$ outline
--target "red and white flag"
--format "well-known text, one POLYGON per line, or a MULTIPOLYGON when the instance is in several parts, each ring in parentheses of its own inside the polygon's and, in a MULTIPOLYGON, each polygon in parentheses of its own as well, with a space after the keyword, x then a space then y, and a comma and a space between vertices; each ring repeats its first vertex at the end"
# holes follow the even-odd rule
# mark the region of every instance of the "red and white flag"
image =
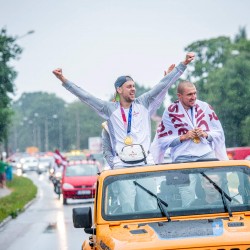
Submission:
POLYGON ((58 149, 57 148, 54 152, 54 156, 55 160, 56 163, 61 165, 66 166, 68 162, 67 163, 67 159, 63 156, 62 155, 58 149))

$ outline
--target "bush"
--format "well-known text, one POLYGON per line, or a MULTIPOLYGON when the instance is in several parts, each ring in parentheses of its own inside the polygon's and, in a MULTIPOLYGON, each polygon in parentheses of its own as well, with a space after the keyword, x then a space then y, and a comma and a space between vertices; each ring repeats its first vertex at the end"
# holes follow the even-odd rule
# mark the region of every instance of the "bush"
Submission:
POLYGON ((37 192, 37 188, 30 179, 26 178, 27 177, 18 176, 14 175, 13 181, 7 182, 7 187, 12 190, 12 193, 6 197, 0 198, 0 222, 1 222, 6 218, 11 215, 14 219, 24 208, 26 204, 34 198, 36 197, 37 192))

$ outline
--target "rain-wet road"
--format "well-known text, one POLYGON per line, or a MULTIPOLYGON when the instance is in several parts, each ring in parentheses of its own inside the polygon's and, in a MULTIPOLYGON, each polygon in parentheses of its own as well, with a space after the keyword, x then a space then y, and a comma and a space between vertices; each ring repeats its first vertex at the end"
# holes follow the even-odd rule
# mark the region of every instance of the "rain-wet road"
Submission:
POLYGON ((92 201, 74 200, 69 200, 68 205, 63 205, 61 200, 59 200, 53 190, 52 183, 48 180, 48 176, 44 174, 39 176, 35 173, 29 173, 28 175, 38 187, 38 195, 35 201, 22 213, 16 218, 7 223, 4 227, 0 228, 0 250, 17 250, 21 249, 30 250, 64 250, 68 249, 72 250, 77 249, 79 250, 84 239, 89 237, 84 233, 83 229, 77 229, 73 227, 72 216, 72 210, 74 207, 87 206, 93 206, 92 201))

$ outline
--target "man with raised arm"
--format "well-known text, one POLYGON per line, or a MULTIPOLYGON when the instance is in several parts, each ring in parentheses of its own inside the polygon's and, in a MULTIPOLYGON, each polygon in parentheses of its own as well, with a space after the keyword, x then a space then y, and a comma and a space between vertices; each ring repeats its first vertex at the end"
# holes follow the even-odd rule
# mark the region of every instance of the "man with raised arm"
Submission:
POLYGON ((110 137, 113 151, 115 156, 113 160, 114 168, 119 168, 133 165, 144 164, 152 164, 153 162, 152 156, 149 152, 149 149, 151 141, 151 127, 150 116, 162 103, 169 87, 180 77, 186 68, 186 67, 194 58, 194 53, 191 52, 186 55, 185 60, 176 67, 157 84, 151 90, 136 98, 135 97, 136 90, 134 80, 129 76, 122 76, 118 77, 114 84, 116 91, 117 101, 113 102, 101 100, 87 92, 65 78, 60 68, 53 71, 56 77, 61 80, 63 86, 69 91, 94 110, 103 118, 107 121, 107 125, 110 133, 110 137))

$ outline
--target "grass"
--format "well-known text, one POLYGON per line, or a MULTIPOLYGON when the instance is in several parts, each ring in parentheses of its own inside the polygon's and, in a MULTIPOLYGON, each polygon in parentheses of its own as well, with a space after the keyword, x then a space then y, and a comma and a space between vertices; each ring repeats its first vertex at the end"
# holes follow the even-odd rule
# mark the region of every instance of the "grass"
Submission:
POLYGON ((26 204, 34 198, 36 197, 37 192, 37 188, 30 179, 26 178, 27 177, 18 176, 14 175, 12 181, 7 181, 7 186, 12 192, 10 195, 0 198, 0 222, 1 222, 9 216, 13 218, 15 218, 24 208, 26 204))

